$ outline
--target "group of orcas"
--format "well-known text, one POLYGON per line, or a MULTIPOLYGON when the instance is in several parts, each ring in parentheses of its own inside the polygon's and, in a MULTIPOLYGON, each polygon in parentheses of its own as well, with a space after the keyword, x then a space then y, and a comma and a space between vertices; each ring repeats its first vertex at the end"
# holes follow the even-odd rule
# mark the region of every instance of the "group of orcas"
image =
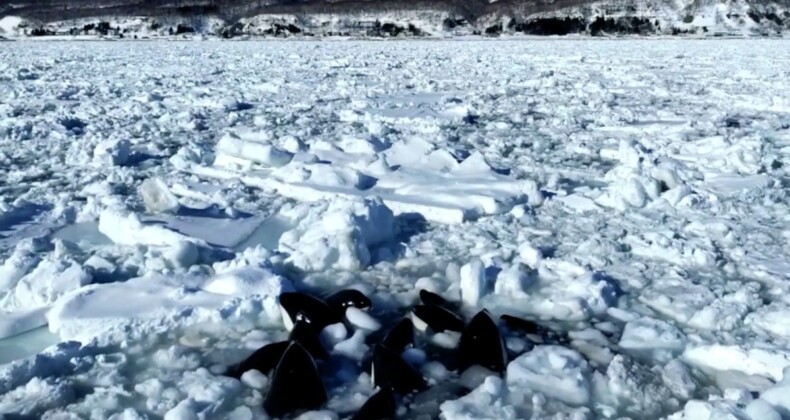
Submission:
MULTIPOLYGON (((487 310, 481 310, 466 323, 456 312, 456 306, 437 294, 421 289, 420 294, 421 304, 412 308, 409 315, 403 318, 385 333, 380 341, 373 344, 370 377, 377 390, 353 416, 352 420, 374 420, 395 418, 398 406, 398 398, 427 390, 429 386, 425 378, 401 356, 404 352, 415 346, 415 329, 424 332, 442 333, 449 331, 461 334, 450 363, 460 373, 476 364, 498 374, 504 374, 508 360, 508 354, 499 327, 487 310)), ((350 289, 338 292, 324 299, 300 292, 283 293, 280 298, 284 324, 290 332, 288 340, 265 345, 241 362, 229 368, 226 375, 239 379, 245 372, 254 369, 266 374, 272 372, 269 389, 264 401, 264 408, 269 415, 275 417, 287 417, 302 411, 319 409, 328 399, 326 388, 319 372, 316 360, 326 360, 330 356, 321 340, 321 331, 327 326, 343 322, 344 313, 350 308, 366 310, 372 306, 371 300, 359 291, 350 289)), ((500 319, 508 330, 545 337, 553 332, 525 319, 504 314, 500 319)))

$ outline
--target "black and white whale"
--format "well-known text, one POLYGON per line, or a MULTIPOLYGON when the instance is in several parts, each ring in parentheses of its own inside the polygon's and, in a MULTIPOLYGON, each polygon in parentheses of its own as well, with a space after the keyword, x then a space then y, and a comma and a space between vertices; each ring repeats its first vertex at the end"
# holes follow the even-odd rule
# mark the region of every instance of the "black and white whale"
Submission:
POLYGON ((326 402, 328 398, 326 390, 315 363, 309 352, 299 343, 295 341, 290 343, 274 371, 268 392, 265 398, 263 406, 267 413, 273 417, 281 417, 300 410, 313 410, 318 408, 326 402))
POLYGON ((310 354, 315 359, 320 360, 324 360, 329 356, 320 336, 320 330, 316 328, 314 324, 307 322, 302 316, 298 315, 294 326, 289 335, 289 341, 294 342, 299 342, 310 354))
POLYGON ((507 353, 504 342, 496 322, 486 310, 482 310, 475 315, 466 326, 461 335, 458 348, 458 368, 460 373, 474 365, 479 365, 495 372, 504 373, 507 365, 507 353))
POLYGON ((415 342, 414 329, 414 325, 411 319, 407 318, 403 318, 386 334, 381 343, 385 346, 397 352, 401 353, 410 347, 414 346, 415 342))
POLYGON ((426 305, 430 305, 441 306, 449 309, 453 307, 447 300, 438 294, 429 291, 422 288, 419 292, 419 297, 421 302, 426 305))
POLYGON ((335 293, 323 299, 301 292, 288 292, 280 295, 279 300, 284 325, 288 331, 292 330, 297 316, 301 316, 306 321, 314 325, 319 331, 329 325, 342 322, 346 309, 352 307, 360 309, 369 309, 372 305, 371 300, 358 290, 346 289, 335 293))
POLYGON ((352 418, 352 420, 386 420, 394 418, 397 410, 397 404, 394 393, 391 388, 381 388, 367 400, 359 410, 352 418))
POLYGON ((282 341, 265 345, 257 350, 243 361, 229 369, 226 375, 238 379, 247 371, 255 369, 265 374, 267 374, 276 367, 289 345, 290 341, 282 341))
POLYGON ((381 344, 377 344, 374 348, 371 374, 371 378, 374 385, 382 389, 389 388, 395 393, 403 395, 415 392, 419 392, 428 388, 427 383, 421 374, 413 368, 395 351, 381 344))
POLYGON ((290 332, 294 327, 298 315, 307 322, 314 325, 319 331, 328 325, 334 324, 342 321, 342 314, 328 305, 327 303, 320 299, 305 293, 297 292, 288 292, 280 295, 279 302, 285 327, 290 332))
POLYGON ((335 293, 325 298, 324 301, 331 307, 335 309, 344 310, 350 307, 354 307, 360 309, 369 309, 372 305, 371 300, 360 291, 353 289, 346 289, 335 293))
POLYGON ((296 317, 296 321, 287 341, 283 341, 267 344, 257 350, 244 360, 238 364, 229 368, 225 375, 239 379, 246 371, 254 369, 266 374, 276 367, 291 342, 297 342, 308 351, 314 359, 324 360, 328 357, 328 353, 323 344, 320 337, 320 332, 316 330, 314 326, 305 321, 301 314, 296 317))
POLYGON ((464 328, 464 321, 458 315, 443 307, 435 305, 417 305, 411 309, 411 316, 414 323, 414 327, 421 331, 425 331, 429 328, 434 332, 452 331, 461 332, 464 328))

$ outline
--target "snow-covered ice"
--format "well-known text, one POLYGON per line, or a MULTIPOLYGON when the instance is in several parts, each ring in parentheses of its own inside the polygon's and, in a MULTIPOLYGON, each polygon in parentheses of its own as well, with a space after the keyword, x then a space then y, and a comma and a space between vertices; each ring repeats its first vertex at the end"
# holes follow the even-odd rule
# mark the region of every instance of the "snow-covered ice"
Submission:
POLYGON ((402 357, 426 376, 432 388, 399 407, 400 414, 436 418, 705 418, 780 419, 790 414, 790 233, 790 111, 790 50, 783 39, 520 40, 74 43, 10 42, 0 44, 0 350, 0 413, 37 418, 266 418, 262 405, 272 381, 266 372, 250 370, 238 380, 222 374, 261 346, 287 339, 277 297, 294 289, 324 297, 341 289, 358 289, 373 301, 371 309, 347 308, 320 334, 330 359, 319 363, 330 400, 304 418, 349 418, 375 390, 364 367, 378 339, 418 301, 421 288, 440 294, 466 320, 481 309, 535 321, 532 333, 502 328, 511 359, 501 378, 480 368, 457 373, 449 356, 459 342, 459 332, 418 333, 417 345, 402 357))

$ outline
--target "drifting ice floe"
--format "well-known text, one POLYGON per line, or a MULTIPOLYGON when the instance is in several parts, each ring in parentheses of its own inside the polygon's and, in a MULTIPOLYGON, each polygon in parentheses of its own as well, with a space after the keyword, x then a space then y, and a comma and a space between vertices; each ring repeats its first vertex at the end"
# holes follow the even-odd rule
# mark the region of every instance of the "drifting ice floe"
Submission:
POLYGON ((195 173, 226 178, 237 177, 247 184, 257 186, 302 201, 312 201, 337 197, 380 197, 395 214, 414 213, 422 215, 426 220, 444 223, 459 223, 482 216, 507 212, 516 204, 540 200, 540 193, 534 181, 516 179, 496 172, 487 164, 483 156, 476 152, 459 162, 445 151, 436 150, 427 142, 406 141, 395 144, 383 152, 377 152, 382 147, 371 140, 344 141, 337 147, 321 148, 322 143, 315 144, 309 152, 294 155, 276 148, 265 133, 258 134, 252 133, 241 137, 231 133, 223 137, 217 145, 217 157, 212 168, 200 168, 191 163, 186 169, 195 173))

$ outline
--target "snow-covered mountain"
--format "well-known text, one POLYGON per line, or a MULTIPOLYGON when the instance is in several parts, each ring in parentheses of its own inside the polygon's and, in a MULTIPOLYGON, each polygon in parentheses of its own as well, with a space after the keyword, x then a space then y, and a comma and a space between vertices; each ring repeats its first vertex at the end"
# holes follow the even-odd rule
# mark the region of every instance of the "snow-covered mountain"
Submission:
POLYGON ((249 35, 258 36, 403 36, 494 35, 520 33, 539 35, 592 34, 641 34, 773 35, 790 29, 790 0, 644 0, 640 1, 616 0, 595 1, 573 0, 465 0, 418 1, 391 0, 375 1, 341 0, 337 1, 249 0, 214 1, 92 0, 29 0, 0 6, 0 35, 7 38, 44 35, 154 37, 196 34, 230 37, 249 35))

